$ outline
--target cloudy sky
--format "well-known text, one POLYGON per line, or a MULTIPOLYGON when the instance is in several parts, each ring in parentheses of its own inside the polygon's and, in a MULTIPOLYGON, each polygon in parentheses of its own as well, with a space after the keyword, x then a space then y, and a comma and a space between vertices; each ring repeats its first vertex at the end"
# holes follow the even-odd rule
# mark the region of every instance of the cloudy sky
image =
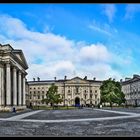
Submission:
POLYGON ((109 76, 118 80, 127 77, 132 77, 133 74, 140 74, 140 4, 0 4, 0 44, 9 44, 16 49, 22 49, 29 66, 27 79, 31 81, 33 77, 40 77, 42 80, 58 78, 56 79, 63 79, 66 74, 68 78, 72 78, 76 76, 83 78, 86 76, 90 79, 94 77, 99 80, 109 79, 109 76))

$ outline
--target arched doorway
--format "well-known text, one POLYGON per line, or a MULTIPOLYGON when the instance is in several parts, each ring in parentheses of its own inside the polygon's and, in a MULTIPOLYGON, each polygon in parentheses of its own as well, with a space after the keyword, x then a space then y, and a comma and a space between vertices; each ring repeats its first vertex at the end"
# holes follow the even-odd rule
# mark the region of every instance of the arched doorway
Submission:
POLYGON ((80 106, 80 99, 81 98, 77 97, 75 99, 75 106, 80 106))

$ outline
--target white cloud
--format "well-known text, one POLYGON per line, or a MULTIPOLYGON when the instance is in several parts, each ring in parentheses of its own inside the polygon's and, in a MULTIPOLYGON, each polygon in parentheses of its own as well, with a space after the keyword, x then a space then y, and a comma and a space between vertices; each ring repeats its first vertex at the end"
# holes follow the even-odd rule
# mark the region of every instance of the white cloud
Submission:
POLYGON ((112 78, 116 78, 114 79, 119 80, 123 78, 122 74, 118 71, 112 68, 111 65, 103 63, 96 63, 90 66, 85 66, 84 64, 82 68, 80 67, 79 66, 76 70, 76 75, 82 78, 84 78, 86 75, 88 79, 94 79, 92 78, 96 77, 96 80, 103 80, 107 79, 111 77, 112 78))
POLYGON ((140 5, 138 4, 128 4, 126 7, 125 12, 126 10, 124 18, 127 19, 132 19, 137 12, 140 12, 140 5))
POLYGON ((96 31, 104 34, 110 36, 112 35, 111 32, 109 25, 105 24, 102 25, 94 21, 87 27, 89 28, 96 31))
POLYGON ((86 61, 86 63, 93 64, 91 63, 100 62, 106 62, 110 61, 111 57, 111 54, 104 45, 100 44, 95 45, 95 44, 90 45, 92 46, 85 46, 81 48, 80 53, 80 57, 81 61, 86 61))
MULTIPOLYGON (((115 76, 119 78, 119 73, 111 67, 110 61, 113 57, 113 54, 108 50, 106 46, 100 43, 96 44, 91 44, 87 45, 87 43, 83 41, 77 42, 68 39, 64 36, 54 34, 49 32, 45 33, 38 32, 32 31, 27 28, 26 24, 21 21, 20 19, 14 18, 8 15, 0 15, 0 40, 1 44, 5 44, 9 43, 14 48, 22 49, 29 65, 28 74, 27 78, 31 81, 33 77, 39 77, 42 79, 46 79, 55 77, 62 78, 66 75, 70 78, 70 77, 79 75, 83 77, 87 75, 91 77, 95 77, 103 79, 109 76, 115 76), (37 60, 42 62, 37 62, 37 60), (91 65, 89 65, 89 61, 91 65)), ((105 29, 109 28, 105 25, 105 29)))
POLYGON ((50 31, 50 33, 54 30, 54 26, 45 25, 43 32, 45 33, 49 33, 50 31))
POLYGON ((117 10, 115 5, 113 4, 105 4, 104 7, 103 13, 104 11, 104 13, 107 17, 109 21, 109 22, 113 22, 113 18, 115 17, 115 14, 117 10))
POLYGON ((59 78, 63 78, 66 74, 67 76, 73 78, 70 76, 72 76, 75 69, 75 68, 71 61, 65 61, 63 60, 61 61, 50 62, 49 64, 31 64, 29 70, 27 71, 31 74, 27 77, 30 79, 32 79, 34 77, 40 77, 42 80, 51 79, 56 76, 59 80, 59 78))

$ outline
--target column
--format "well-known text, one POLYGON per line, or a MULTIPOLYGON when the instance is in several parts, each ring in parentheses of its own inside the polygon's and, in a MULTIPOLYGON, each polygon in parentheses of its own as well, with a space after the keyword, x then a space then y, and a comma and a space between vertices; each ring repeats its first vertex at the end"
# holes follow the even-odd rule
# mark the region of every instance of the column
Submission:
POLYGON ((17 103, 17 71, 15 67, 13 69, 13 105, 15 105, 16 107, 17 103))
POLYGON ((19 70, 18 75, 18 105, 21 106, 21 72, 19 70))
POLYGON ((90 104, 90 85, 87 85, 87 92, 88 90, 87 96, 88 104, 90 104))
POLYGON ((82 104, 84 104, 84 98, 83 94, 84 94, 83 86, 81 86, 81 98, 83 99, 81 103, 82 104))
POLYGON ((25 91, 25 76, 23 76, 23 106, 27 105, 26 104, 25 97, 26 92, 25 91))
POLYGON ((1 70, 1 102, 4 107, 5 102, 4 91, 4 67, 2 67, 1 70))
POLYGON ((3 106, 4 104, 4 68, 1 64, 0 66, 0 106, 3 106))
MULTIPOLYGON (((0 107, 2 104, 2 83, 0 82, 0 107)), ((2 80, 2 68, 0 66, 0 81, 3 81, 2 80)))
POLYGON ((6 65, 6 105, 10 106, 11 104, 11 76, 10 65, 8 62, 6 65))

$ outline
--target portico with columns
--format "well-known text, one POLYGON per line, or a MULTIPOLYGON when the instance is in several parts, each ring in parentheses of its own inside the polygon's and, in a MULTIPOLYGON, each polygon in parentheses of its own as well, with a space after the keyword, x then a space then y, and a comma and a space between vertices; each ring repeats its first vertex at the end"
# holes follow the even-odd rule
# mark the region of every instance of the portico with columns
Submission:
POLYGON ((25 78, 27 74, 26 69, 28 69, 28 66, 23 53, 22 50, 17 50, 12 48, 9 44, 3 45, 0 44, 0 110, 8 110, 10 111, 13 107, 13 106, 17 109, 22 109, 26 108, 25 97, 25 78))

